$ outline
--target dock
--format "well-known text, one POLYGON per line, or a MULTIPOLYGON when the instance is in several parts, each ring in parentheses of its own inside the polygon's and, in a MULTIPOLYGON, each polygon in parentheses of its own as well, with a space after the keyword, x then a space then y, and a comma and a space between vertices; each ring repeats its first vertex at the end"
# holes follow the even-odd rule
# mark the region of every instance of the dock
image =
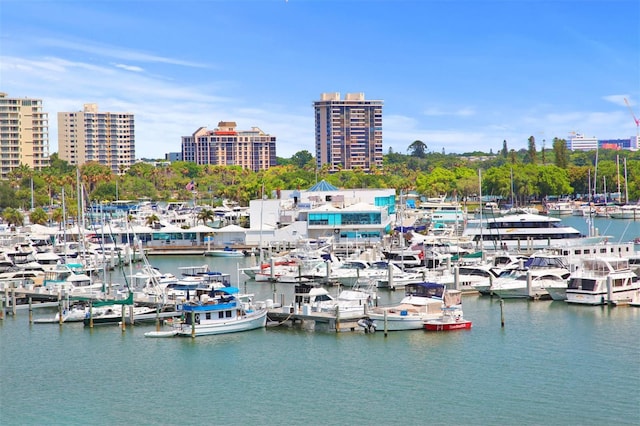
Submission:
POLYGON ((301 309, 296 306, 285 306, 269 309, 267 316, 270 323, 266 325, 270 327, 289 322, 292 324, 308 321, 312 321, 316 323, 326 324, 331 331, 339 332, 358 331, 365 331, 358 324, 358 320, 366 317, 365 314, 347 312, 347 313, 338 314, 330 312, 314 312, 309 310, 301 309))

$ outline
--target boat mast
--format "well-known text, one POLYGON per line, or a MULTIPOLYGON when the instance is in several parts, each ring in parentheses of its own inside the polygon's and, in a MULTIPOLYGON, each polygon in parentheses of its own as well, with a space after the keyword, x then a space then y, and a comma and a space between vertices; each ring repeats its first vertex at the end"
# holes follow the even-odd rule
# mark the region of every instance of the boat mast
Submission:
POLYGON ((627 175, 627 167, 626 156, 623 160, 624 168, 624 172, 625 192, 625 204, 628 204, 628 194, 627 175))
POLYGON ((484 262, 484 252, 483 248, 484 244, 483 240, 483 236, 482 211, 482 176, 481 169, 478 169, 479 185, 479 201, 480 211, 479 215, 480 237, 480 248, 482 255, 482 259, 484 262))

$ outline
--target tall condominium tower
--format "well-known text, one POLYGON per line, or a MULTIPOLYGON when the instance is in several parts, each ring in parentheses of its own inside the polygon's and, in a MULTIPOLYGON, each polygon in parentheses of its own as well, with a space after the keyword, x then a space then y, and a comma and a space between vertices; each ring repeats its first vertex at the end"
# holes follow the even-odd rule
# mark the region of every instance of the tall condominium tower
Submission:
POLYGON ((97 104, 85 104, 83 112, 58 112, 58 134, 59 158, 64 160, 73 165, 81 165, 87 162, 94 161, 109 167, 114 174, 123 174, 135 161, 135 136, 134 115, 130 113, 99 112, 97 104))
POLYGON ((9 98, 6 93, 0 93, 0 178, 5 179, 9 173, 22 165, 26 165, 32 170, 39 170, 49 165, 48 124, 48 113, 42 111, 42 100, 26 98, 9 98))
POLYGON ((318 169, 325 164, 330 164, 330 170, 345 169, 343 170, 357 169, 368 170, 375 166, 381 168, 383 159, 382 136, 382 110, 383 102, 379 100, 366 100, 363 93, 348 93, 342 101, 339 93, 322 93, 320 101, 314 102, 315 116, 315 130, 316 158, 318 169))
POLYGON ((182 161, 189 161, 201 165, 205 164, 220 165, 238 165, 254 171, 263 170, 276 165, 276 137, 266 134, 257 127, 242 131, 236 130, 237 123, 220 121, 216 129, 211 131, 204 127, 199 128, 192 136, 182 136, 182 161))

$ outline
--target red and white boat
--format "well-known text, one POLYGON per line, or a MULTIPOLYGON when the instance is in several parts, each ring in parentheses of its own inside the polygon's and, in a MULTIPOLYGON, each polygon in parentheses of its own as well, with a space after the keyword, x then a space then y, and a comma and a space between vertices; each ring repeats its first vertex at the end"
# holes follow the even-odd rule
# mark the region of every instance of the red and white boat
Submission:
POLYGON ((462 308, 462 298, 460 290, 446 290, 444 298, 444 306, 442 308, 442 315, 438 318, 424 321, 424 328, 428 331, 446 331, 467 329, 471 329, 472 325, 472 322, 464 319, 462 308))

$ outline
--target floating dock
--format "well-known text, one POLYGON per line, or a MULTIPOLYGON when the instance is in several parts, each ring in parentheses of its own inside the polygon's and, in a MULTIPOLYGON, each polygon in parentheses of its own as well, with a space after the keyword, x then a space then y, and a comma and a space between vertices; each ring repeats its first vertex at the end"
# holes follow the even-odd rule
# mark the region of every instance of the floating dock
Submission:
POLYGON ((335 332, 360 331, 365 331, 358 324, 358 320, 366 317, 366 314, 347 312, 339 314, 328 312, 313 312, 304 305, 301 310, 298 306, 286 306, 269 309, 267 316, 270 322, 266 325, 270 327, 289 322, 292 324, 308 321, 312 321, 316 323, 327 324, 330 330, 335 332))

